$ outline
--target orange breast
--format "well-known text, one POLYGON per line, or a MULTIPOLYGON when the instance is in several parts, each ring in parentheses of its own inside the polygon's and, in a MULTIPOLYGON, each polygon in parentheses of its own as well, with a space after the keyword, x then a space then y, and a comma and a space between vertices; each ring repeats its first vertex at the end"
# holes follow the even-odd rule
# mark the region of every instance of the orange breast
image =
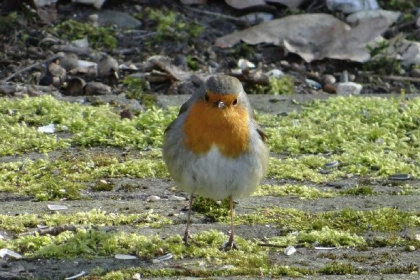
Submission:
POLYGON ((230 106, 223 109, 220 109, 202 100, 194 104, 186 119, 183 129, 185 134, 184 143, 187 148, 198 154, 205 154, 211 149, 212 145, 216 145, 220 152, 226 157, 235 158, 249 149, 249 116, 245 108, 240 106, 234 107, 230 106))

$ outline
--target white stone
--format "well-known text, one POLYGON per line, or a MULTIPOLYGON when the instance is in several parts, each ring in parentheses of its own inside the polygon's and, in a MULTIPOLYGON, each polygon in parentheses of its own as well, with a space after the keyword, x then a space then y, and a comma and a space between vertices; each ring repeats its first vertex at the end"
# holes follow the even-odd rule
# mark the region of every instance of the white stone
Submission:
POLYGON ((337 94, 347 95, 352 94, 360 94, 361 91, 363 87, 362 85, 357 83, 351 82, 347 82, 343 83, 339 83, 337 87, 337 94))
POLYGON ((288 256, 289 256, 297 252, 296 248, 293 246, 289 246, 284 250, 284 254, 288 256))

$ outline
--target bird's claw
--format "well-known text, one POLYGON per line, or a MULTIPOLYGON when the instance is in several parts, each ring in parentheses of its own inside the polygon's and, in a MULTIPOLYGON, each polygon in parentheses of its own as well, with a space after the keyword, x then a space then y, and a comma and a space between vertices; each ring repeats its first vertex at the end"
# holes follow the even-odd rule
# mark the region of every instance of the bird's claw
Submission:
POLYGON ((225 242, 222 247, 222 250, 225 251, 234 250, 238 250, 238 248, 236 244, 233 240, 228 240, 230 241, 225 242))
POLYGON ((189 240, 191 237, 189 231, 185 231, 185 232, 184 236, 182 240, 183 240, 185 245, 188 246, 189 246, 189 240))

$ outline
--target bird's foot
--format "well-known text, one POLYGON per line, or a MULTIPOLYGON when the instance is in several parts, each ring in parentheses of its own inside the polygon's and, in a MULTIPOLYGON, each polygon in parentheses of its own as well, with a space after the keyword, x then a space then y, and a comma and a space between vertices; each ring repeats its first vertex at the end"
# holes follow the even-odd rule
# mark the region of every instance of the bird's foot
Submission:
POLYGON ((189 246, 189 239, 191 238, 190 234, 188 230, 186 230, 184 234, 183 240, 185 245, 188 246, 189 246))
POLYGON ((234 241, 234 240, 229 239, 229 241, 225 242, 222 247, 222 250, 225 251, 233 250, 237 250, 239 249, 234 241))

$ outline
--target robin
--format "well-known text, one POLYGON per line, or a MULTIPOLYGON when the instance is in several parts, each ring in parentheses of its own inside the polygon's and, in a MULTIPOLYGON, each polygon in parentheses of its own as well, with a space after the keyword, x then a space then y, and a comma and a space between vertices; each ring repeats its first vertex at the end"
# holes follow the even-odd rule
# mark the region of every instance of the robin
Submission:
POLYGON ((187 224, 183 240, 188 245, 191 211, 194 195, 199 195, 216 200, 230 198, 230 237, 224 248, 233 249, 237 247, 234 242, 233 219, 233 199, 248 196, 254 191, 267 171, 268 165, 269 152, 265 143, 266 135, 257 124, 253 110, 241 83, 237 78, 218 74, 210 77, 191 97, 187 102, 182 105, 178 117, 166 128, 164 136, 163 157, 171 175, 179 188, 190 193, 187 224))

